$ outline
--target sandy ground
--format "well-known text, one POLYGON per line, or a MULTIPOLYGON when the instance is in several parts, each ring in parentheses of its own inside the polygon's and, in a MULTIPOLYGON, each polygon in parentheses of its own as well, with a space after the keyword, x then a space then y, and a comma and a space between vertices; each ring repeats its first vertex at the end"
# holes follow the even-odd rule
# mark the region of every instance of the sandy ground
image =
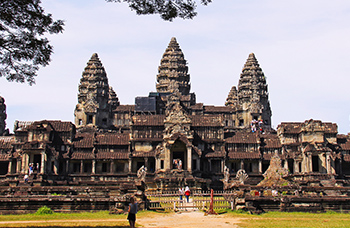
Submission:
POLYGON ((196 211, 191 212, 186 212, 170 214, 160 215, 153 218, 137 218, 136 224, 143 227, 147 227, 152 228, 150 227, 165 228, 222 228, 229 227, 234 228, 239 227, 240 220, 236 218, 230 217, 224 214, 222 215, 206 215, 202 212, 196 211))

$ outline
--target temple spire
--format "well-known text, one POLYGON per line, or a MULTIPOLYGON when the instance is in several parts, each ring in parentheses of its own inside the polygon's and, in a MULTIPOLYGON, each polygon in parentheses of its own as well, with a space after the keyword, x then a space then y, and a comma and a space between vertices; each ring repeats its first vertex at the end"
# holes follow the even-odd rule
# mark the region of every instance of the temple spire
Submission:
POLYGON ((229 106, 234 107, 238 104, 237 89, 236 86, 232 86, 232 87, 229 93, 225 103, 225 106, 229 106))
POLYGON ((179 91, 182 95, 188 95, 190 91, 190 76, 188 73, 188 69, 186 61, 184 58, 184 55, 175 37, 173 37, 170 42, 162 57, 160 65, 158 69, 157 82, 156 88, 157 92, 164 93, 172 93, 171 88, 168 86, 171 85, 171 81, 175 81, 178 85, 179 91))
POLYGON ((105 128, 109 126, 112 122, 109 112, 115 106, 119 105, 119 102, 112 88, 109 87, 107 75, 105 70, 96 52, 91 57, 86 66, 82 74, 79 86, 78 103, 75 110, 75 123, 77 127, 87 126, 87 125, 96 127, 101 128, 105 128))

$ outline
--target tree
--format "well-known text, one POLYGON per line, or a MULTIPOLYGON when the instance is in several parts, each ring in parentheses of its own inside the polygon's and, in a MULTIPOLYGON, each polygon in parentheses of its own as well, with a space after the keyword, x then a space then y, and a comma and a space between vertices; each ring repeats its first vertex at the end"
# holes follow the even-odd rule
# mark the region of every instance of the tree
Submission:
POLYGON ((41 1, 39 0, 4 0, 0 2, 0 77, 4 77, 9 81, 14 81, 22 83, 26 82, 30 85, 35 84, 35 77, 40 65, 41 66, 46 66, 51 61, 50 57, 53 52, 53 47, 49 44, 49 40, 44 35, 48 33, 55 34, 63 32, 64 21, 60 20, 54 21, 51 14, 46 14, 40 5, 41 1))
MULTIPOLYGON (((196 8, 196 0, 105 0, 108 2, 124 2, 128 3, 130 8, 133 10, 135 10, 138 15, 155 14, 160 14, 161 18, 165 20, 170 21, 177 17, 185 19, 191 19, 197 15, 196 8)), ((200 0, 202 5, 206 5, 212 2, 212 0, 200 0)))

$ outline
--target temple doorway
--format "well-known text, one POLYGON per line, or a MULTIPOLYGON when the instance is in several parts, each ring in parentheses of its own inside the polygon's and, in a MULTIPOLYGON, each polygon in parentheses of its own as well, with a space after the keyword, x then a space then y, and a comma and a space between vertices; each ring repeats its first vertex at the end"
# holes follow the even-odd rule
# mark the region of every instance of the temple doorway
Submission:
POLYGON ((179 140, 176 140, 171 149, 171 160, 172 164, 171 165, 172 169, 186 169, 187 165, 187 158, 186 160, 187 154, 187 149, 186 144, 179 140))
POLYGON ((38 173, 40 173, 41 158, 41 154, 34 154, 33 165, 33 170, 38 173))

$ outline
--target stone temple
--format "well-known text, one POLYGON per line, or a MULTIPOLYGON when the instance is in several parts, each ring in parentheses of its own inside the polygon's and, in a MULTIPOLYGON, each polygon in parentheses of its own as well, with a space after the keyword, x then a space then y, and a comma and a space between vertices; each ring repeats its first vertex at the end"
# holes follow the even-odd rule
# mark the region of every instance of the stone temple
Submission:
POLYGON ((271 158, 276 154, 280 157, 282 166, 287 169, 291 178, 306 185, 316 185, 322 180, 334 179, 345 185, 349 185, 350 165, 350 136, 338 134, 336 124, 311 119, 304 122, 281 122, 276 129, 271 129, 271 118, 272 114, 266 78, 254 54, 250 53, 239 78, 238 86, 231 86, 227 99, 222 101, 223 106, 214 106, 196 102, 196 95, 191 90, 190 78, 186 59, 176 39, 172 38, 161 59, 158 70, 156 90, 143 97, 135 97, 135 104, 121 104, 116 93, 109 84, 107 75, 102 63, 97 54, 92 55, 83 72, 78 89, 78 101, 74 111, 75 123, 53 120, 43 120, 31 122, 16 121, 13 134, 9 135, 5 129, 6 109, 4 98, 0 98, 0 151, 0 181, 2 185, 17 185, 23 182, 23 177, 30 172, 35 172, 34 183, 38 185, 88 185, 128 183, 138 179, 137 172, 146 167, 146 175, 143 180, 148 189, 175 189, 180 185, 188 185, 193 188, 202 189, 214 188, 222 189, 225 169, 233 176, 240 170, 244 170, 249 176, 246 182, 253 185, 259 183, 269 166, 271 158))

